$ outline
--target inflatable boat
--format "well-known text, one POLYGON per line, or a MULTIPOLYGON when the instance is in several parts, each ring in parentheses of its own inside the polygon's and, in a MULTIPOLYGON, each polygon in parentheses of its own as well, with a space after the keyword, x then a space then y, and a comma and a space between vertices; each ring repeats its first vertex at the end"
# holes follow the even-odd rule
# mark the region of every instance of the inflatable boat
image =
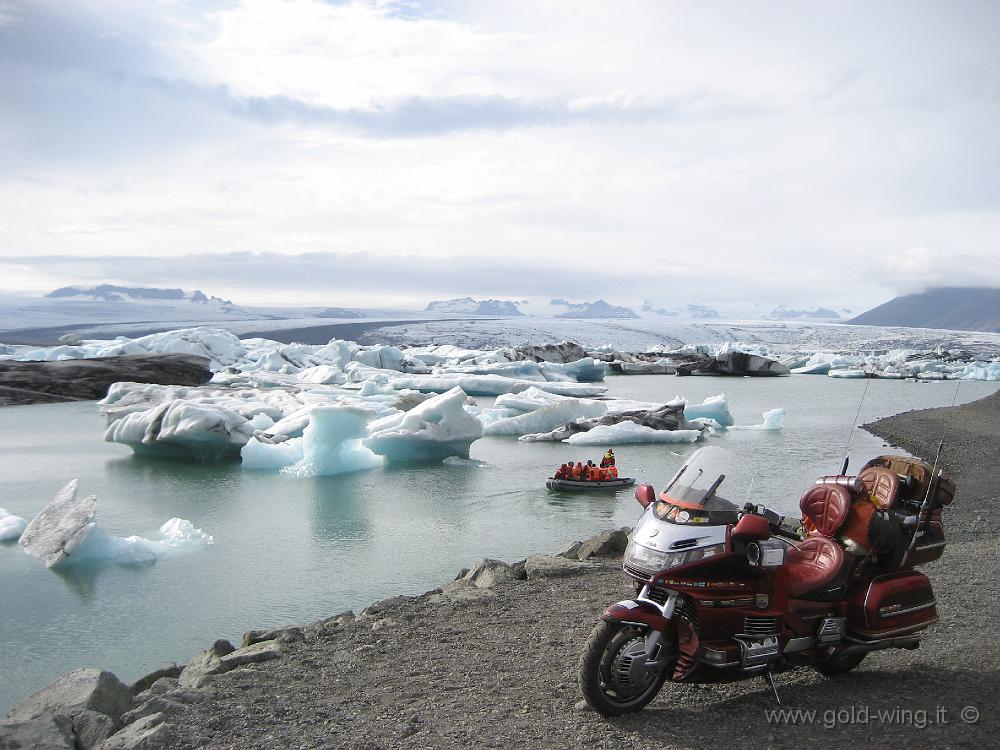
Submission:
POLYGON ((629 477, 620 477, 614 480, 600 481, 556 479, 552 478, 548 479, 546 483, 547 488, 555 490, 572 491, 582 491, 608 489, 615 489, 633 486, 636 479, 629 477))

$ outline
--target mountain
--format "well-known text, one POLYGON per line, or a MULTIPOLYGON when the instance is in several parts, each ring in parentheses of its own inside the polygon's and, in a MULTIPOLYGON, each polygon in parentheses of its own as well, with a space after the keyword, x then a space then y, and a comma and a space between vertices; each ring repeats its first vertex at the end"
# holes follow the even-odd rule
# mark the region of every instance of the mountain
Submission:
POLYGON ((149 302, 154 301, 182 302, 187 301, 195 303, 233 306, 231 301, 207 295, 200 290, 189 292, 175 288, 130 287, 106 284, 92 287, 72 286, 58 288, 45 296, 49 298, 112 302, 137 301, 149 302))
POLYGON ((927 328, 995 332, 1000 332, 1000 288, 938 287, 921 293, 897 297, 848 321, 852 324, 927 328))
POLYGON ((840 316, 836 311, 826 308, 819 307, 812 310, 800 310, 787 308, 783 305, 779 305, 766 316, 770 319, 778 319, 782 320, 799 319, 828 319, 839 320, 840 316))
POLYGON ((440 301, 433 301, 427 305, 426 311, 445 313, 454 313, 512 317, 519 317, 524 315, 518 308, 518 303, 512 301, 491 299, 483 300, 476 300, 470 297, 440 301))
POLYGON ((688 314, 691 318, 698 319, 714 319, 721 318, 721 314, 715 309, 699 304, 688 304, 687 307, 688 314))
POLYGON ((556 318, 618 319, 638 318, 639 316, 631 309, 612 305, 601 299, 594 302, 573 303, 560 299, 553 299, 550 304, 556 306, 565 306, 569 308, 566 312, 555 315, 556 318))
POLYGON ((641 307, 641 312, 654 314, 655 315, 669 317, 673 317, 677 315, 677 311, 673 311, 663 308, 659 308, 649 301, 645 301, 641 307))

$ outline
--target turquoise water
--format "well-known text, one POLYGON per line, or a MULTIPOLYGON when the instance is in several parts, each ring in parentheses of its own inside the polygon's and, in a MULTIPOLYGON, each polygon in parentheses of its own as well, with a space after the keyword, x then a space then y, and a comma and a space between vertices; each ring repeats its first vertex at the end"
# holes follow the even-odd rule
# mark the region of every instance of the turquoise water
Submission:
MULTIPOLYGON (((103 423, 93 403, 0 408, 0 506, 30 519, 66 481, 79 476, 81 493, 98 495, 98 520, 111 534, 155 537, 158 526, 172 516, 185 518, 215 537, 215 545, 163 558, 150 567, 103 566, 55 573, 11 544, 0 545, 0 650, 5 676, 0 683, 0 712, 20 697, 78 666, 102 666, 129 681, 171 660, 184 660, 219 636, 238 639, 246 628, 308 621, 396 594, 416 594, 450 580, 458 569, 486 556, 512 561, 609 528, 633 523, 639 509, 627 490, 616 495, 563 495, 545 490, 544 479, 562 460, 598 459, 604 450, 488 437, 473 444, 472 455, 485 466, 420 465, 384 468, 348 475, 302 479, 242 470, 237 463, 191 464, 134 457, 127 448, 102 442, 103 423)), ((735 379, 638 376, 609 379, 612 395, 655 401, 682 395, 694 401, 725 391, 738 424, 757 424, 763 410, 783 406, 787 414, 781 432, 733 431, 711 442, 740 452, 756 465, 755 499, 794 512, 799 494, 815 476, 837 471, 865 382, 805 376, 779 379, 735 379)), ((951 404, 956 384, 871 381, 859 423, 908 409, 951 404)), ((616 450, 623 473, 661 486, 695 445, 622 446, 616 450)), ((858 464, 882 451, 882 442, 857 429, 852 446, 858 464)), ((998 384, 964 382, 958 399, 960 403, 995 392, 998 384)))

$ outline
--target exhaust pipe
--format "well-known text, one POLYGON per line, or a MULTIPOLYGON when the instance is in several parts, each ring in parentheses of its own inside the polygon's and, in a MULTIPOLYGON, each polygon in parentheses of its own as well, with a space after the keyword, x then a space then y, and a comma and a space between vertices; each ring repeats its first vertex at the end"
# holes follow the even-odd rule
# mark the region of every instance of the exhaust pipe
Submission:
POLYGON ((919 647, 920 638, 915 635, 911 635, 868 642, 856 643, 841 650, 838 656, 852 656, 857 654, 866 653, 873 651, 894 648, 900 648, 912 650, 919 647))

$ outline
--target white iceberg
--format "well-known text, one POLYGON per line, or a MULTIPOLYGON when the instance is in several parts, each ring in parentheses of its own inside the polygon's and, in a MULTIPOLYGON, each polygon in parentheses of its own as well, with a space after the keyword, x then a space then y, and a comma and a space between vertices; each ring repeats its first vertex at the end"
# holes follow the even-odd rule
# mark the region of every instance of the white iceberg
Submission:
POLYGON ((0 507, 0 541, 9 541, 19 539, 28 524, 27 520, 22 517, 10 513, 5 509, 0 507))
POLYGON ((129 445, 137 452, 145 452, 154 447, 160 454, 171 449, 201 457, 236 454, 252 435, 254 428, 247 418, 221 404, 206 399, 197 401, 179 400, 168 401, 146 411, 132 413, 114 421, 106 428, 105 441, 129 445))
POLYGON ((408 461, 442 459, 449 456, 468 457, 471 444, 483 435, 483 424, 464 408, 467 395, 461 388, 455 387, 440 395, 427 400, 407 412, 385 417, 370 424, 368 438, 363 442, 366 447, 392 461, 408 461))
MULTIPOLYGON (((684 404, 684 417, 689 420, 700 418, 707 418, 713 420, 723 427, 731 427, 735 421, 729 409, 725 394, 720 394, 706 399, 699 405, 684 404)), ((682 400, 678 397, 673 403, 682 400)))
POLYGON ((780 430, 785 413, 784 408, 777 408, 763 412, 763 422, 755 425, 750 425, 734 426, 729 429, 736 430, 780 430))
POLYGON ((566 424, 580 419, 597 418, 604 416, 607 412, 607 406, 600 401, 566 398, 555 402, 546 404, 526 413, 511 417, 498 419, 484 426, 484 435, 505 435, 520 436, 533 433, 547 432, 566 424))
POLYGON ((430 375, 417 375, 394 378, 391 382, 394 388, 443 393, 458 387, 471 396, 495 396, 522 391, 532 387, 560 395, 584 397, 601 396, 607 391, 607 387, 583 383, 541 382, 510 378, 499 375, 471 375, 455 373, 430 375))
POLYGON ((20 537, 19 544, 27 553, 40 559, 49 567, 87 560, 106 560, 125 564, 151 562, 166 552, 214 543, 213 538, 183 519, 172 518, 160 527, 161 540, 151 540, 136 536, 116 537, 97 526, 95 518, 97 498, 93 495, 81 500, 77 498, 78 480, 74 479, 61 489, 53 500, 29 523, 20 537))
POLYGON ((372 412, 362 408, 350 406, 319 406, 311 411, 309 425, 305 428, 301 443, 302 456, 297 462, 282 469, 282 473, 303 477, 333 475, 377 467, 384 463, 384 459, 365 447, 362 442, 367 430, 367 425, 372 416, 372 412))
POLYGON ((574 434, 563 442, 576 445, 612 445, 642 443, 689 443, 696 442, 702 435, 701 430, 658 430, 631 422, 627 421, 611 425, 598 425, 587 431, 574 434))

